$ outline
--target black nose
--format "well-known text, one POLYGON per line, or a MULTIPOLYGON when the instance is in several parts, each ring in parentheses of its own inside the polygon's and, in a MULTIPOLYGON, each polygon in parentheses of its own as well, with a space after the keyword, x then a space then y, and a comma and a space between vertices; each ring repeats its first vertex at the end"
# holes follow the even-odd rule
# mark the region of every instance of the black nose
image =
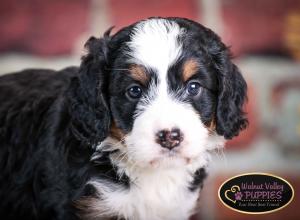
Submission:
POLYGON ((156 134, 156 142, 162 146, 162 147, 170 149, 170 150, 178 146, 183 140, 183 135, 179 128, 175 128, 170 131, 169 129, 161 130, 156 134))

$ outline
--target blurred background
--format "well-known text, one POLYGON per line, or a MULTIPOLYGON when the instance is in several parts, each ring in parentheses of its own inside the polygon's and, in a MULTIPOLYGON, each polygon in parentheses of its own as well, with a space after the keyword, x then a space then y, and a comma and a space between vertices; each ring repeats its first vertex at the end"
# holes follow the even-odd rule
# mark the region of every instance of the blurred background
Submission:
POLYGON ((140 19, 152 16, 176 16, 190 18, 207 26, 220 35, 225 43, 230 46, 235 58, 234 62, 239 66, 249 85, 249 101, 246 107, 250 121, 250 127, 238 137, 229 142, 224 150, 215 153, 200 201, 198 213, 191 219, 195 220, 256 219, 300 219, 300 38, 300 0, 119 0, 0 0, 0 74, 16 71, 26 68, 51 68, 58 69, 71 65, 80 65, 80 56, 84 53, 83 44, 91 35, 99 36, 111 26, 115 26, 115 31, 140 19), (217 191, 223 181, 232 176, 247 172, 268 172, 285 178, 292 184, 295 190, 294 201, 287 207, 277 212, 264 215, 248 215, 235 212, 227 208, 218 200, 217 191))

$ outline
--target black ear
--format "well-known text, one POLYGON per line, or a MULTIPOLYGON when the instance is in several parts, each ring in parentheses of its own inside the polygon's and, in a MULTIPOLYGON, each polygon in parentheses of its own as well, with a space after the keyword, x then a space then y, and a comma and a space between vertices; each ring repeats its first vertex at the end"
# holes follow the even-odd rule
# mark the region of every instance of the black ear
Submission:
POLYGON ((236 66, 232 63, 230 59, 229 50, 222 44, 222 50, 217 53, 214 60, 217 72, 218 84, 218 98, 216 114, 216 130, 219 135, 223 135, 227 139, 232 139, 233 137, 238 135, 241 130, 245 129, 248 124, 248 121, 243 110, 243 106, 247 98, 247 85, 244 79, 236 66))
POLYGON ((107 74, 106 66, 108 62, 108 56, 109 48, 108 44, 110 40, 109 34, 110 30, 105 33, 103 38, 99 39, 92 37, 88 40, 85 46, 88 52, 82 59, 82 62, 79 71, 79 75, 72 80, 68 95, 69 104, 70 108, 72 132, 79 140, 92 145, 98 144, 100 142, 107 136, 110 126, 111 121, 109 107, 107 103, 108 73, 107 74))

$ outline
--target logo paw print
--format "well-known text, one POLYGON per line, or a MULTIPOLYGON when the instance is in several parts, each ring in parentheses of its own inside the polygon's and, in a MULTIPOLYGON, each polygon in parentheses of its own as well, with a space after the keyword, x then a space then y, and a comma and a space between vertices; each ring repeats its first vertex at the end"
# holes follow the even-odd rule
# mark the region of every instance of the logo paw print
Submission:
POLYGON ((240 192, 236 192, 235 195, 235 200, 237 200, 237 201, 242 199, 243 194, 240 192))

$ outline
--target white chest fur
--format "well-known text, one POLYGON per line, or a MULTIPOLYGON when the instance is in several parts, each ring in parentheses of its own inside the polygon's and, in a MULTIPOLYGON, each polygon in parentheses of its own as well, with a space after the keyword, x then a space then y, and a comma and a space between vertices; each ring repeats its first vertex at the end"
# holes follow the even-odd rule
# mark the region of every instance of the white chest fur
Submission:
MULTIPOLYGON (((95 187, 98 194, 98 198, 87 202, 88 204, 85 210, 89 213, 87 219, 110 219, 111 216, 117 216, 121 219, 132 220, 187 220, 193 212, 196 205, 200 189, 192 191, 189 188, 194 179, 195 172, 200 168, 207 167, 210 157, 210 153, 206 151, 198 156, 189 161, 182 159, 172 160, 169 165, 163 162, 142 167, 136 165, 136 162, 129 159, 126 152, 122 152, 128 148, 122 146, 118 146, 122 144, 109 138, 99 146, 99 150, 104 152, 107 150, 112 151, 115 149, 120 149, 115 153, 110 155, 110 160, 115 170, 120 178, 124 174, 131 180, 128 189, 121 184, 113 183, 103 179, 93 179, 88 183, 95 187)), ((212 149, 220 143, 224 143, 222 138, 219 142, 212 139, 212 141, 207 143, 207 148, 212 149)), ((169 161, 170 158, 165 161, 169 161)))
POLYGON ((89 182, 95 186, 99 194, 100 199, 94 205, 99 208, 99 213, 103 213, 103 216, 116 215, 122 218, 133 220, 182 220, 187 219, 192 213, 195 206, 199 191, 191 192, 189 189, 189 185, 192 180, 192 175, 184 170, 157 170, 156 172, 143 170, 143 172, 138 174, 136 179, 132 179, 133 181, 129 189, 125 189, 119 186, 110 183, 98 181, 89 182))

